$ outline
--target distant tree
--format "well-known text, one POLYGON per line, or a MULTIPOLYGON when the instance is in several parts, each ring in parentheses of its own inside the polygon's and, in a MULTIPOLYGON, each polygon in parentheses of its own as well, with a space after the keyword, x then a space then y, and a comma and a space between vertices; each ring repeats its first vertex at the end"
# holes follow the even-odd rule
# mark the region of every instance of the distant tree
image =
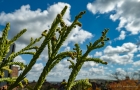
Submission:
POLYGON ((123 80, 127 78, 132 79, 137 79, 138 80, 139 79, 140 81, 140 71, 134 72, 128 72, 128 70, 125 70, 125 73, 122 73, 117 71, 113 73, 112 72, 109 76, 117 80, 123 80))

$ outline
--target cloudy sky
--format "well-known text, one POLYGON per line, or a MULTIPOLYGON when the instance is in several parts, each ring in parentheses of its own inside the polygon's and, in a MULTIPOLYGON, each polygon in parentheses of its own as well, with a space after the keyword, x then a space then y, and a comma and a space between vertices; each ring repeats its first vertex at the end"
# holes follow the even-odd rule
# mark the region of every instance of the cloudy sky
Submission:
MULTIPOLYGON (((35 38, 40 36, 41 32, 50 27, 52 21, 55 17, 63 8, 66 4, 68 7, 67 11, 63 19, 67 25, 70 25, 74 19, 75 16, 81 11, 85 10, 86 14, 79 21, 84 25, 81 27, 76 27, 70 34, 68 38, 61 49, 60 51, 71 50, 74 44, 75 43, 79 43, 83 51, 86 51, 86 46, 89 42, 93 42, 99 38, 104 28, 109 28, 110 30, 107 35, 111 40, 106 43, 105 47, 94 51, 90 53, 89 57, 97 57, 103 60, 108 62, 108 65, 97 64, 93 62, 86 62, 83 66, 78 75, 76 79, 89 78, 93 79, 94 78, 110 78, 109 75, 114 72, 118 72, 125 73, 125 71, 136 72, 140 71, 139 66, 140 68, 140 51, 139 53, 140 48, 138 44, 140 40, 139 31, 140 33, 140 10, 139 12, 140 4, 140 0, 85 0, 81 1, 75 0, 76 1, 68 0, 33 0, 35 1, 27 0, 0 0, 0 35, 6 23, 10 22, 11 26, 11 30, 9 32, 9 39, 15 35, 20 31, 25 28, 28 30, 25 34, 16 41, 16 51, 18 51, 22 48, 29 44, 29 38, 31 37, 35 38)), ((52 70, 49 74, 46 79, 49 81, 60 81, 63 79, 67 80, 71 71, 68 69, 69 63, 64 59, 56 66, 52 70)), ((44 66, 47 61, 48 56, 47 55, 47 49, 45 49, 41 55, 37 62, 27 76, 30 81, 37 80, 44 66)), ((32 56, 28 55, 23 55, 21 56, 17 56, 14 60, 23 62, 28 65, 32 56)), ((38 44, 36 45, 41 45, 41 40, 38 44)))

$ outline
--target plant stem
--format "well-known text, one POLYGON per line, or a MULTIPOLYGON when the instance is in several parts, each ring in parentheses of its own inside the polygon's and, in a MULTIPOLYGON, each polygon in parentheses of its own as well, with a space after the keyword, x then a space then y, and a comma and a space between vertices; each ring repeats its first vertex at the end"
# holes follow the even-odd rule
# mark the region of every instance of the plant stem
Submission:
POLYGON ((75 79, 82 66, 84 62, 80 62, 80 63, 79 65, 78 61, 72 70, 72 72, 69 77, 67 85, 67 90, 71 90, 72 87, 71 86, 75 79))
POLYGON ((46 77, 50 71, 52 69, 49 68, 51 64, 50 63, 46 63, 46 65, 43 70, 34 88, 34 90, 41 90, 41 88, 44 82, 46 77))
POLYGON ((25 76, 31 69, 36 62, 36 61, 39 57, 42 52, 46 46, 46 45, 49 41, 48 37, 47 39, 46 37, 45 39, 41 45, 38 51, 33 57, 31 61, 28 66, 28 68, 27 66, 21 75, 20 73, 20 75, 17 79, 14 84, 10 85, 11 86, 7 89, 10 90, 11 90, 18 85, 18 84, 25 76))

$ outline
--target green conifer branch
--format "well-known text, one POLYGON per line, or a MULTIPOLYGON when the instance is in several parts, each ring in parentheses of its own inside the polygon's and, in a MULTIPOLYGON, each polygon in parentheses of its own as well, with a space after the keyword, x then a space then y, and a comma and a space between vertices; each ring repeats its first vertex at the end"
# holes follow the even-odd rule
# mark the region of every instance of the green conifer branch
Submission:
POLYGON ((30 50, 35 49, 37 52, 38 48, 37 46, 32 46, 27 49, 25 50, 30 50))
POLYGON ((87 44, 87 49, 86 53, 81 57, 84 58, 88 56, 88 55, 92 50, 100 48, 104 46, 104 42, 109 40, 109 38, 106 38, 106 35, 109 30, 110 29, 106 29, 102 32, 102 36, 92 44, 91 42, 88 46, 87 44))
POLYGON ((91 42, 88 46, 87 44, 87 50, 82 56, 82 50, 81 52, 80 48, 78 44, 75 44, 75 46, 74 50, 75 50, 77 54, 80 54, 80 56, 77 56, 77 60, 75 61, 77 61, 73 68, 68 80, 67 89, 67 90, 71 90, 72 87, 71 86, 75 79, 82 66, 84 63, 84 62, 88 61, 92 61, 104 64, 107 64, 107 62, 103 62, 102 60, 95 58, 87 58, 88 55, 92 50, 103 47, 105 45, 104 41, 108 41, 109 39, 110 38, 106 38, 106 35, 108 31, 108 29, 105 29, 102 33, 102 35, 100 39, 96 40, 93 44, 91 42))
POLYGON ((5 65, 9 66, 12 65, 16 65, 20 66, 20 69, 23 69, 27 66, 22 62, 9 62, 5 65))
MULTIPOLYGON (((6 65, 8 64, 8 62, 12 60, 17 56, 21 54, 33 54, 34 56, 34 52, 22 52, 26 50, 32 49, 33 48, 29 48, 29 46, 33 45, 35 43, 41 39, 42 37, 39 38, 30 43, 30 45, 28 45, 28 49, 27 48, 27 47, 23 49, 19 52, 15 53, 13 52, 8 58, 7 60, 5 57, 9 51, 10 49, 10 45, 14 43, 13 42, 17 40, 21 35, 27 31, 26 29, 25 29, 20 32, 10 40, 8 40, 6 35, 8 35, 8 31, 10 28, 10 23, 7 23, 5 28, 3 32, 3 34, 1 40, 0 51, 1 49, 0 56, 0 60, 2 63, 0 65, 2 75, 4 75, 4 71, 2 70, 7 70, 9 72, 12 70, 8 68, 10 67, 6 65), (5 60, 3 63, 2 60, 3 60, 5 59, 5 60)), ((23 67, 22 65, 21 67, 23 67)))
MULTIPOLYGON (((14 51, 7 59, 8 61, 12 60, 17 56, 22 54, 26 54, 23 52, 29 50, 34 49, 38 50, 38 47, 36 46, 31 46, 38 42, 44 37, 42 36, 40 36, 40 37, 36 39, 33 41, 32 37, 31 40, 30 44, 26 46, 26 47, 15 53, 14 51)), ((25 53, 28 54, 34 55, 34 52, 30 52, 32 53, 25 53)))
POLYGON ((41 89, 43 82, 44 84, 45 79, 48 74, 56 64, 57 64, 62 60, 67 57, 70 57, 69 52, 61 52, 63 53, 59 53, 56 57, 52 59, 53 58, 49 58, 48 62, 46 63, 45 67, 44 67, 42 72, 34 88, 34 90, 40 90, 40 87, 41 89))
POLYGON ((9 69, 9 66, 5 66, 0 69, 2 70, 7 70, 10 74, 12 71, 13 70, 9 69))
MULTIPOLYGON (((31 69, 36 62, 36 60, 37 60, 44 49, 49 42, 50 40, 53 36, 60 21, 60 17, 59 19, 60 15, 59 13, 56 18, 53 22, 51 27, 48 33, 45 37, 44 41, 43 42, 39 48, 36 53, 31 60, 29 64, 19 76, 14 84, 11 85, 8 89, 10 90, 17 86, 20 81, 23 80, 23 79, 25 76, 31 69)), ((39 84, 39 85, 34 86, 37 87, 33 89, 35 90, 40 90, 40 89, 42 85, 39 84)), ((61 14, 63 17, 65 10, 66 12, 67 6, 65 6, 61 13, 61 14)), ((44 82, 45 79, 43 78, 41 82, 44 82)))
POLYGON ((0 39, 0 44, 1 42, 0 47, 0 51, 1 49, 0 54, 0 62, 2 62, 2 61, 6 56, 6 55, 9 51, 10 44, 9 46, 8 44, 9 40, 7 40, 8 31, 10 30, 10 23, 7 23, 4 30, 3 29, 2 37, 0 39))
MULTIPOLYGON (((61 39, 59 43, 57 44, 56 45, 57 41, 55 35, 52 37, 51 42, 52 46, 52 50, 51 59, 49 59, 46 65, 43 70, 43 71, 40 76, 38 81, 34 89, 38 90, 39 89, 40 89, 42 85, 40 85, 44 82, 46 75, 49 73, 47 72, 51 70, 48 69, 52 69, 57 63, 60 63, 58 62, 62 59, 60 58, 59 58, 55 61, 53 62, 54 59, 52 58, 55 58, 56 55, 63 42, 64 42, 66 38, 69 34, 73 27, 75 27, 75 25, 77 25, 81 26, 81 25, 78 21, 78 19, 86 12, 82 12, 77 16, 76 17, 74 21, 70 27, 69 26, 67 32, 65 32, 65 34, 63 38, 61 36, 61 39), (51 64, 52 63, 54 64, 51 64)), ((59 19, 61 20, 60 24, 62 28, 65 27, 65 23, 63 22, 61 18, 59 19)), ((72 59, 74 59, 74 56, 71 54, 68 55, 71 56, 72 59)))
POLYGON ((12 83, 10 82, 15 82, 17 78, 18 77, 9 77, 5 78, 4 76, 4 78, 0 78, 0 82, 6 82, 4 81, 9 82, 12 83))
POLYGON ((83 60, 86 61, 94 61, 95 63, 99 63, 107 65, 107 62, 105 62, 102 60, 98 58, 87 58, 83 60))
POLYGON ((48 43, 48 57, 51 58, 52 51, 50 41, 48 43))
POLYGON ((73 69, 75 65, 73 61, 68 59, 67 62, 68 60, 71 64, 70 66, 69 64, 69 69, 72 68, 73 69))
POLYGON ((35 52, 29 52, 25 51, 27 52, 22 52, 19 54, 26 54, 35 55, 35 52))
POLYGON ((57 56, 52 59, 55 60, 62 57, 67 57, 72 55, 70 54, 74 51, 64 51, 66 52, 62 52, 58 54, 57 55, 57 56))
POLYGON ((3 69, 2 71, 1 69, 0 74, 0 76, 3 78, 5 74, 3 69))
MULTIPOLYGON (((13 52, 6 60, 5 62, 0 65, 0 69, 2 67, 7 63, 12 60, 17 56, 22 54, 26 54, 35 55, 35 52, 25 52, 25 51, 33 49, 36 49, 37 51, 38 47, 36 46, 31 46, 37 42, 39 42, 42 38, 44 36, 42 36, 38 38, 33 41, 32 37, 31 40, 30 44, 26 46, 26 47, 22 49, 18 52, 17 53, 13 52)), ((17 36, 18 36, 18 35, 17 34, 17 36)))
POLYGON ((11 90, 15 87, 19 85, 22 87, 23 87, 22 82, 20 81, 24 80, 27 84, 28 80, 24 77, 26 77, 26 75, 31 69, 36 62, 43 50, 44 50, 47 44, 48 48, 48 57, 49 55, 48 61, 41 74, 33 90, 40 90, 44 82, 46 77, 48 74, 54 67, 56 65, 62 60, 65 58, 70 57, 72 60, 68 60, 71 64, 68 69, 72 68, 72 71, 69 77, 69 78, 66 89, 69 90, 71 90, 71 88, 79 83, 80 84, 84 83, 85 84, 90 86, 90 82, 89 84, 88 81, 84 81, 74 82, 74 81, 84 62, 89 61, 93 61, 97 63, 106 64, 108 63, 96 58, 89 58, 87 57, 88 55, 92 50, 100 48, 104 46, 106 41, 110 40, 106 36, 108 29, 106 29, 102 32, 102 36, 97 40, 93 43, 91 43, 88 45, 87 46, 87 51, 83 54, 78 44, 75 44, 75 48, 72 49, 75 51, 71 51, 59 53, 58 52, 60 48, 72 30, 74 28, 77 26, 81 27, 83 25, 78 21, 79 17, 80 19, 85 12, 86 11, 80 12, 80 14, 75 17, 75 19, 71 25, 69 26, 66 25, 62 18, 65 13, 67 9, 67 6, 65 6, 61 12, 61 13, 57 15, 52 24, 51 27, 47 33, 47 30, 46 30, 42 32, 42 36, 34 40, 35 39, 31 38, 30 44, 26 46, 26 47, 15 53, 14 51, 7 59, 6 56, 10 49, 10 45, 14 43, 21 35, 27 31, 26 29, 23 30, 15 36, 10 40, 7 39, 9 28, 10 30, 10 23, 7 23, 2 35, 2 39, 1 37, 0 40, 2 44, 0 44, 0 51, 1 49, 0 56, 0 75, 3 77, 5 73, 4 74, 4 70, 6 70, 10 72, 11 70, 9 67, 9 65, 19 65, 23 71, 19 76, 20 77, 12 78, 4 78, 0 79, 0 83, 2 81, 6 81, 11 83, 11 86, 7 88, 9 89, 7 90, 11 90), (23 63, 17 62, 10 62, 17 56, 22 54, 28 54, 33 55, 33 57, 28 65, 24 65, 23 63), (42 38, 45 37, 40 47, 34 46, 33 45, 37 42, 39 42, 41 38, 42 38), (60 33, 58 38, 56 38, 56 32, 60 33), (35 52, 27 51, 33 49, 37 50, 35 52), (72 61, 75 60, 76 60, 76 64, 72 61), (62 27, 58 27, 59 24, 62 27))
MULTIPOLYGON (((76 28, 76 25, 78 25, 81 26, 81 24, 79 25, 79 23, 77 23, 79 18, 81 18, 84 13, 85 15, 85 11, 81 12, 80 13, 80 14, 76 16, 74 21, 71 25, 67 27, 63 21, 64 26, 62 27, 66 29, 66 33, 64 29, 64 31, 62 31, 64 35, 62 36, 61 37, 60 41, 58 42, 56 48, 55 49, 55 53, 54 51, 52 56, 55 56, 62 45, 67 38, 69 34, 72 30, 75 26, 76 28)), ((60 35, 59 34, 59 36, 60 36, 60 35)))
POLYGON ((92 87, 92 84, 89 82, 89 79, 82 79, 82 80, 75 81, 74 83, 73 82, 71 88, 76 88, 77 90, 78 86, 81 86, 84 87, 84 88, 81 89, 83 89, 86 90, 87 88, 92 87), (86 87, 85 87, 86 86, 86 87))
POLYGON ((80 63, 76 63, 72 70, 72 71, 69 77, 67 85, 67 89, 65 90, 71 90, 72 86, 72 84, 74 81, 77 75, 81 68, 84 63, 85 62, 80 61, 80 63))
POLYGON ((75 48, 72 49, 75 50, 75 54, 74 54, 77 59, 75 60, 78 62, 80 58, 81 61, 82 54, 82 50, 80 48, 79 44, 75 44, 75 48))
MULTIPOLYGON (((63 55, 62 56, 57 58, 58 59, 54 59, 51 65, 52 68, 51 69, 56 65, 62 60, 65 58, 70 57, 71 57, 68 52, 67 54, 63 55)), ((64 53, 65 53, 65 52, 64 51, 64 53)))
POLYGON ((46 37, 51 38, 52 38, 52 35, 54 35, 56 31, 57 27, 61 20, 68 7, 66 5, 61 12, 61 13, 57 15, 57 16, 54 20, 51 26, 51 28, 48 33, 46 37))
POLYGON ((20 36, 21 38, 21 34, 22 35, 28 30, 24 29, 22 30, 15 36, 10 40, 8 44, 10 45, 14 43, 20 36))
POLYGON ((0 57, 0 61, 2 61, 6 54, 7 53, 9 52, 8 46, 9 47, 7 38, 8 32, 10 28, 10 24, 8 23, 7 23, 4 30, 2 34, 1 41, 0 49, 1 49, 0 57))
POLYGON ((65 26, 60 28, 59 26, 56 31, 59 32, 59 37, 58 38, 57 45, 59 43, 62 37, 66 31, 67 29, 67 25, 65 25, 65 26))
POLYGON ((8 33, 8 32, 10 29, 10 23, 6 23, 5 29, 3 31, 2 37, 3 39, 7 39, 8 33))
MULTIPOLYGON (((7 77, 9 78, 2 77, 4 78, 0 78, 0 82, 7 82, 11 84, 15 82, 17 78, 18 77, 7 77)), ((18 85, 23 88, 23 86, 22 82, 19 82, 18 85)), ((28 83, 27 79, 22 79, 27 83, 28 83)))

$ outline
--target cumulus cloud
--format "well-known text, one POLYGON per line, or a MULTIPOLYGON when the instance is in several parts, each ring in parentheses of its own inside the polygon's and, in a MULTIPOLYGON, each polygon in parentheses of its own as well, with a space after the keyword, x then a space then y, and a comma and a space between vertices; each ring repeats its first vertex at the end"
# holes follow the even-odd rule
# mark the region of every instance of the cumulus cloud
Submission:
POLYGON ((93 37, 94 36, 90 33, 84 30, 79 27, 76 28, 69 34, 68 38, 63 45, 66 46, 71 42, 76 43, 80 43, 81 44, 87 39, 89 39, 93 37))
POLYGON ((85 62, 83 66, 83 68, 92 68, 90 67, 98 66, 98 64, 94 62, 90 61, 89 62, 85 62))
POLYGON ((116 72, 120 72, 120 73, 125 75, 126 73, 126 71, 121 68, 117 68, 116 71, 116 72))
POLYGON ((66 51, 70 51, 70 47, 68 46, 63 50, 66 51))
POLYGON ((121 33, 118 38, 114 39, 117 40, 124 40, 126 36, 126 32, 125 31, 121 31, 121 33))
MULTIPOLYGON (((78 74, 76 78, 76 80, 80 79, 89 78, 95 77, 98 78, 103 77, 105 70, 106 69, 108 68, 103 68, 103 66, 99 66, 99 64, 92 62, 85 62, 78 74), (98 75, 102 73, 102 75, 98 76, 98 75)), ((67 60, 63 60, 53 68, 49 74, 47 78, 48 81, 57 81, 55 80, 59 81, 63 81, 61 80, 65 79, 67 80, 68 79, 71 72, 71 69, 68 69, 68 68, 70 64, 67 60)))
POLYGON ((95 57, 102 56, 102 52, 98 52, 98 50, 94 55, 95 57))
POLYGON ((38 80, 39 77, 42 71, 44 66, 43 65, 42 63, 36 63, 32 68, 27 75, 27 77, 29 80, 30 81, 34 80, 38 80))
POLYGON ((120 46, 115 47, 109 46, 106 47, 103 52, 104 52, 104 56, 103 54, 100 58, 103 60, 114 63, 119 64, 129 64, 133 62, 134 53, 137 52, 137 46, 135 44, 128 42, 130 43, 125 43, 121 46, 120 46))
MULTIPOLYGON (((71 8, 69 4, 65 3, 63 3, 59 2, 59 3, 52 5, 45 10, 38 9, 34 11, 30 10, 30 5, 22 5, 20 9, 13 11, 15 12, 9 13, 1 12, 0 15, 0 23, 1 25, 5 25, 6 22, 10 22, 11 23, 11 27, 10 34, 11 37, 15 35, 16 33, 25 28, 28 30, 18 41, 18 42, 23 43, 29 44, 29 38, 31 37, 35 38, 40 36, 41 32, 44 30, 49 29, 52 22, 56 16, 64 7, 66 4, 68 7, 66 13, 63 18, 66 23, 66 24, 70 25, 71 23, 70 12, 70 8, 71 8)), ((82 43, 87 39, 92 37, 92 34, 87 31, 86 31, 79 27, 78 27, 74 29, 69 36, 67 41, 65 42, 65 46, 66 45, 72 41, 73 42, 82 43)))
POLYGON ((107 13, 115 9, 116 5, 118 5, 118 2, 122 1, 120 0, 114 0, 116 1, 110 0, 106 0, 108 1, 102 0, 97 0, 92 3, 88 3, 87 5, 87 9, 93 13, 94 14, 99 13, 103 13, 101 14, 107 13))
POLYGON ((129 71, 133 71, 135 69, 133 68, 128 68, 129 71))
POLYGON ((20 56, 16 56, 18 57, 14 58, 14 61, 17 62, 24 62, 22 63, 26 64, 26 61, 20 56))
POLYGON ((136 61, 133 63, 134 68, 135 67, 140 66, 140 60, 136 61))
POLYGON ((89 78, 92 79, 96 78, 97 79, 98 78, 103 79, 107 78, 105 79, 109 79, 108 75, 107 77, 105 71, 106 68, 103 68, 103 66, 94 66, 96 65, 93 66, 89 68, 82 68, 76 78, 77 79, 89 78))
MULTIPOLYGON (((20 56, 18 56, 14 58, 14 62, 21 62, 25 64, 27 64, 25 60, 20 56)), ((20 68, 20 66, 18 65, 12 65, 17 67, 20 68)), ((19 75, 21 72, 22 71, 19 71, 19 75)))
POLYGON ((57 81, 55 80, 59 81, 62 81, 64 79, 68 79, 69 75, 70 75, 71 69, 68 68, 70 64, 65 58, 64 60, 63 60, 52 69, 47 78, 49 82, 50 81, 57 81))
MULTIPOLYGON (((39 9, 32 11, 30 5, 25 5, 21 6, 21 8, 14 11, 10 13, 1 12, 0 15, 0 25, 5 25, 5 23, 10 22, 11 26, 11 30, 8 32, 10 33, 9 35, 11 39, 14 36, 23 29, 26 28, 27 30, 27 32, 22 35, 15 43, 16 43, 16 51, 22 50, 20 49, 24 47, 30 42, 30 37, 36 38, 40 36, 42 31, 46 30, 46 29, 48 30, 53 21, 56 16, 64 7, 66 4, 68 7, 68 8, 63 18, 67 25, 69 25, 73 22, 71 22, 70 11, 71 6, 69 4, 60 2, 53 5, 51 5, 46 9, 48 10, 43 10, 39 9)), ((70 42, 77 43, 82 43, 87 39, 91 38, 92 36, 92 34, 90 32, 86 31, 79 27, 76 27, 70 34, 68 37, 68 38, 63 45, 63 46, 67 46, 70 42)), ((47 50, 46 48, 43 52, 44 56, 43 54, 40 59, 44 57, 42 56, 48 57, 46 56, 47 52, 47 50)), ((38 47, 42 43, 42 39, 40 42, 36 44, 38 47)))
POLYGON ((104 74, 104 68, 100 67, 98 68, 91 68, 88 70, 92 73, 91 74, 99 75, 104 74))
POLYGON ((128 31, 132 33, 130 34, 138 34, 140 31, 140 20, 139 16, 140 14, 139 10, 140 6, 139 0, 106 0, 108 1, 104 0, 97 0, 92 3, 88 3, 87 5, 87 9, 93 13, 94 14, 99 13, 103 14, 112 12, 114 13, 110 15, 110 19, 114 20, 112 21, 120 20, 119 26, 117 28, 118 30, 122 30, 120 29, 124 28, 128 31), (134 6, 131 5, 136 5, 134 6))
POLYGON ((15 52, 17 52, 21 50, 21 49, 26 47, 27 45, 23 43, 15 42, 16 48, 15 47, 15 52))
POLYGON ((126 43, 125 43, 121 46, 116 46, 118 47, 114 48, 111 46, 107 46, 104 51, 105 54, 116 54, 114 53, 118 54, 121 53, 119 54, 124 53, 133 53, 137 51, 137 45, 134 44, 130 42, 126 43))

